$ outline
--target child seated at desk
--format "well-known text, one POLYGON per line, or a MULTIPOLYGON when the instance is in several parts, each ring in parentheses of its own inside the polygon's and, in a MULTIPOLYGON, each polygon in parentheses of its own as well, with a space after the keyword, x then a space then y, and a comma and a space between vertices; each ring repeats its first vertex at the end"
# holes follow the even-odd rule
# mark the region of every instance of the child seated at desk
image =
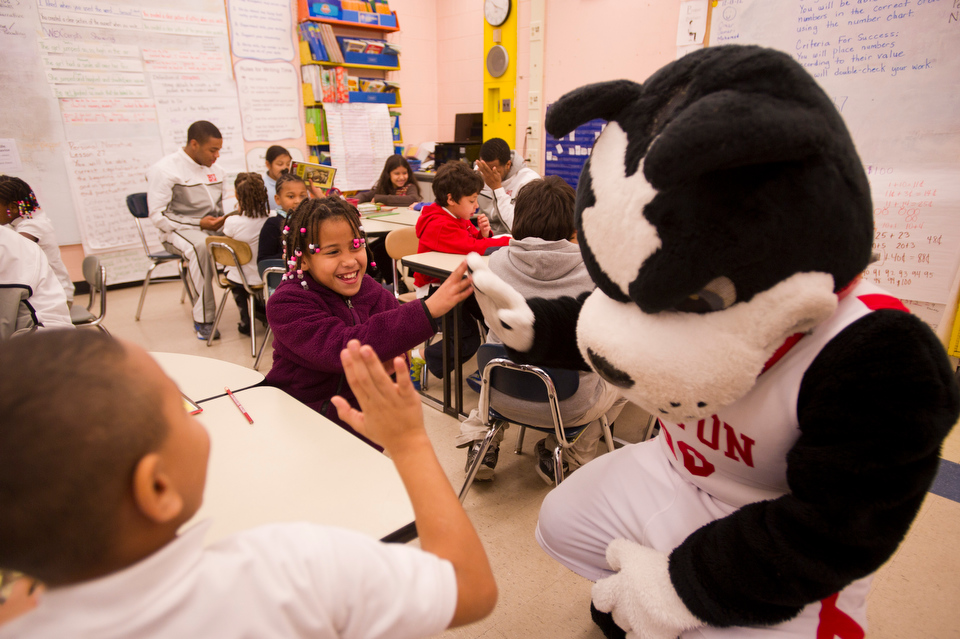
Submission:
MULTIPOLYGON (((489 269, 524 296, 544 298, 576 297, 595 288, 577 245, 574 209, 576 193, 559 175, 530 181, 520 188, 515 201, 512 239, 508 247, 494 253, 489 260, 489 269)), ((609 422, 616 419, 626 401, 615 387, 593 372, 580 372, 578 390, 570 397, 560 402, 560 412, 565 427, 588 424, 573 446, 562 453, 565 472, 571 472, 595 457, 602 431, 599 419, 605 414, 609 422)), ((553 424, 548 404, 536 404, 512 398, 492 390, 494 409, 509 419, 529 424, 548 425, 553 424)), ((488 430, 475 408, 461 425, 456 447, 468 447, 465 471, 470 467, 488 430)), ((554 485, 553 450, 559 445, 553 433, 536 444, 536 471, 547 484, 554 485)), ((502 429, 486 453, 475 477, 476 481, 491 481, 498 459, 498 447, 503 434, 502 429)), ((503 343, 494 331, 487 333, 487 343, 503 343)))
MULTIPOLYGON (((262 177, 256 173, 238 173, 235 183, 235 189, 238 206, 236 214, 227 216, 222 227, 222 233, 226 236, 247 244, 251 248, 252 257, 250 261, 242 266, 243 276, 249 286, 256 286, 262 283, 257 267, 258 246, 262 228, 268 219, 269 212, 267 197, 267 190, 262 177)), ((230 290, 239 309, 240 319, 238 326, 238 332, 243 335, 249 335, 251 330, 248 302, 248 295, 241 285, 241 277, 236 268, 227 266, 225 270, 227 278, 238 285, 230 290)), ((255 313, 258 319, 265 320, 265 312, 261 298, 255 298, 255 313)))
MULTIPOLYGON (((465 255, 471 252, 476 252, 482 255, 488 248, 506 246, 509 242, 509 236, 491 237, 491 230, 486 215, 477 216, 477 226, 470 221, 477 209, 477 198, 484 184, 479 174, 472 170, 463 162, 447 162, 439 168, 434 179, 433 188, 436 199, 435 203, 424 207, 415 227, 418 240, 418 253, 433 251, 465 255)), ((483 318, 475 300, 472 296, 462 307, 460 330, 461 339, 460 364, 473 356, 480 344, 480 334, 476 322, 483 318)), ((437 377, 443 377, 442 344, 436 342, 425 349, 424 356, 428 370, 437 377)), ((417 272, 414 279, 418 297, 429 297, 440 280, 417 272)))
POLYGON ((46 256, 50 266, 64 290, 68 307, 73 303, 75 288, 70 275, 62 260, 58 242, 51 219, 42 211, 31 187, 22 179, 6 175, 0 175, 0 225, 9 224, 11 228, 29 240, 38 244, 46 256))
POLYGON ((308 199, 309 195, 306 185, 299 176, 289 173, 283 173, 276 179, 276 192, 274 199, 278 207, 276 214, 268 218, 261 229, 258 247, 257 263, 268 259, 282 259, 283 253, 283 239, 282 230, 287 218, 303 200, 308 199))
POLYGON ((350 339, 356 339, 371 346, 389 368, 395 356, 406 353, 436 332, 438 319, 473 292, 464 261, 430 298, 400 305, 392 294, 366 274, 369 257, 356 209, 339 197, 303 200, 285 226, 285 257, 289 271, 270 298, 266 314, 275 336, 273 364, 265 382, 286 392, 352 433, 350 426, 339 419, 330 401, 334 395, 342 395, 356 407, 356 400, 346 385, 340 353, 350 339))
POLYGON ((10 340, 0 352, 0 366, 45 383, 23 384, 20 376, 0 376, 0 484, 3 488, 4 523, 0 528, 0 565, 46 583, 36 608, 0 626, 0 639, 44 637, 301 637, 348 638, 423 637, 482 618, 493 609, 497 589, 482 545, 444 475, 424 431, 419 397, 408 380, 402 360, 391 363, 404 371, 399 384, 392 384, 369 347, 353 342, 343 357, 349 383, 357 388, 364 414, 339 401, 345 419, 388 449, 411 499, 422 549, 377 542, 360 533, 307 523, 280 523, 243 531, 204 549, 205 523, 177 533, 202 505, 210 442, 202 424, 187 413, 176 385, 142 348, 93 331, 46 331, 10 340))
POLYGON ((422 200, 417 181, 413 174, 407 161, 403 156, 394 154, 388 157, 378 181, 371 190, 362 192, 358 196, 358 203, 371 202, 378 203, 390 206, 406 207, 422 200))

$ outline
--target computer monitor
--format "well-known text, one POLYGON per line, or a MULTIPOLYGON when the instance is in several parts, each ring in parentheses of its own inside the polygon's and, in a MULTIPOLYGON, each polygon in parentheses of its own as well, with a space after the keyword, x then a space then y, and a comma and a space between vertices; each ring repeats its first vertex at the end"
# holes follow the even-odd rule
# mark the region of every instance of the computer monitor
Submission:
POLYGON ((455 134, 454 141, 459 142, 483 142, 483 113, 461 113, 455 115, 455 134))

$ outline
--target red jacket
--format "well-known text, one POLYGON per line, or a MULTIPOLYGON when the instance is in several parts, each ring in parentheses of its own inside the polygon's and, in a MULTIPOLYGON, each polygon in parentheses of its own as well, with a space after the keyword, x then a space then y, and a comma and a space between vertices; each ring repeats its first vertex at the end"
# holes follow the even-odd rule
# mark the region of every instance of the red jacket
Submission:
MULTIPOLYGON (((471 252, 482 254, 490 247, 505 246, 509 244, 510 237, 492 238, 482 238, 477 228, 468 220, 456 217, 437 204, 434 203, 424 207, 416 224, 416 233, 419 239, 418 253, 433 251, 465 255, 471 252)), ((416 287, 439 282, 439 279, 416 273, 414 280, 416 287)))

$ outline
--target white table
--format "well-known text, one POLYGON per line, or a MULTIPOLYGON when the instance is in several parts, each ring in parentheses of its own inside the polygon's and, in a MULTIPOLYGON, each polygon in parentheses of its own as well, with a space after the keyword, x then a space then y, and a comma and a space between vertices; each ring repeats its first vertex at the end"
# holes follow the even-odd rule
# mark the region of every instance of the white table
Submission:
POLYGON ((211 449, 203 506, 185 527, 205 518, 213 521, 205 542, 210 543, 236 532, 267 523, 303 521, 347 528, 387 541, 406 541, 416 536, 412 506, 393 463, 384 455, 282 391, 272 387, 258 387, 234 393, 254 422, 250 425, 228 396, 218 398, 202 403, 203 412, 196 416, 210 433, 211 449))
POLYGON ((207 357, 177 353, 152 352, 151 355, 169 377, 173 379, 183 393, 196 402, 202 402, 225 394, 224 387, 229 387, 233 392, 259 384, 264 380, 264 375, 258 371, 229 362, 207 357))
POLYGON ((367 222, 385 222, 396 225, 405 226, 415 226, 421 212, 412 210, 406 207, 401 208, 399 207, 392 211, 382 211, 379 213, 373 213, 369 216, 362 216, 361 223, 366 228, 367 222))
MULTIPOLYGON (((462 368, 460 364, 460 337, 459 332, 461 309, 459 304, 442 318, 443 346, 443 401, 440 407, 442 411, 455 417, 465 415, 463 408, 463 383, 462 368), (448 368, 447 349, 452 349, 454 365, 453 369, 455 392, 451 394, 451 372, 448 368)), ((447 278, 467 257, 461 254, 450 254, 432 251, 408 256, 401 258, 401 263, 416 272, 443 280, 447 278)), ((489 256, 482 256, 485 262, 489 262, 489 256)))

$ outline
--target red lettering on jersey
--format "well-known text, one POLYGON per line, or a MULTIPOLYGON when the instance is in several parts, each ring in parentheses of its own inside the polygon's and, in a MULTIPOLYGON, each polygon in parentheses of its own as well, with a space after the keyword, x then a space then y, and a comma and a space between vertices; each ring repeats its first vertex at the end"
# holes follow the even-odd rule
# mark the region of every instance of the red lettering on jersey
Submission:
POLYGON ((721 423, 718 417, 715 414, 712 418, 712 435, 709 441, 704 437, 705 420, 699 420, 697 427, 697 437, 701 442, 713 450, 718 450, 719 448, 720 429, 721 423))
POLYGON ((897 310, 909 313, 909 311, 898 298, 889 295, 879 294, 869 294, 858 296, 858 299, 871 310, 877 310, 886 309, 897 310))
POLYGON ((678 441, 678 447, 682 454, 684 467, 694 476, 703 477, 709 476, 715 472, 715 466, 704 457, 701 453, 682 441, 678 441))
POLYGON ((816 639, 863 639, 865 635, 864 629, 848 615, 837 607, 838 592, 821 601, 821 610, 819 616, 819 622, 817 630, 816 639))
POLYGON ((212 183, 216 181, 216 175, 214 174, 207 174, 207 176, 208 182, 212 183))
POLYGON ((742 461, 753 469, 754 465, 752 458, 752 446, 756 441, 743 434, 739 434, 744 445, 741 446, 736 433, 732 427, 725 423, 723 424, 726 434, 727 445, 724 455, 735 461, 742 461), (736 454, 739 453, 739 458, 736 454))
POLYGON ((661 423, 661 430, 666 439, 668 445, 675 458, 677 458, 677 455, 673 445, 673 441, 669 431, 667 431, 663 422, 659 422, 661 423))

